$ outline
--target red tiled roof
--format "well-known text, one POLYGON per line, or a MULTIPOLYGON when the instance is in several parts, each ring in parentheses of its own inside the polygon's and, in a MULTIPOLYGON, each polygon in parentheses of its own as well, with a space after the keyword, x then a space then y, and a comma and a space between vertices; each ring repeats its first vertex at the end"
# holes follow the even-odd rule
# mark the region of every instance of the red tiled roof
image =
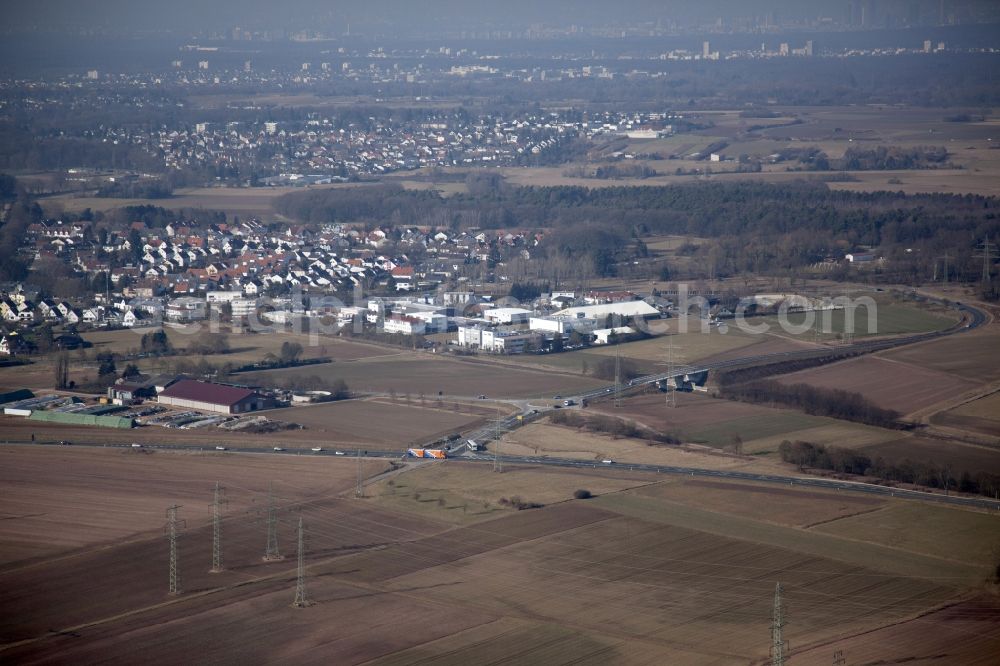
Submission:
POLYGON ((162 391, 159 395, 168 397, 209 403, 214 404, 230 406, 255 394, 253 390, 193 380, 181 380, 162 391))

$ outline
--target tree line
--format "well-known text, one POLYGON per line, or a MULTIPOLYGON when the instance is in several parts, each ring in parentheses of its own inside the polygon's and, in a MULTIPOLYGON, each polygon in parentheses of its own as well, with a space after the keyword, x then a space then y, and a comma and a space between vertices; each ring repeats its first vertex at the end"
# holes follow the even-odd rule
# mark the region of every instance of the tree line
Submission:
MULTIPOLYGON (((901 192, 852 192, 832 190, 823 182, 805 180, 784 184, 744 182, 601 188, 569 187, 511 187, 496 179, 467 192, 444 197, 433 191, 412 191, 393 184, 291 193, 277 200, 274 208, 283 215, 309 223, 342 222, 373 226, 430 226, 456 230, 464 228, 545 228, 549 230, 541 246, 532 249, 532 261, 565 258, 597 275, 614 275, 620 266, 643 256, 642 237, 667 234, 708 238, 696 251, 690 274, 674 278, 716 278, 748 273, 793 274, 829 257, 840 259, 845 248, 875 247, 892 262, 894 273, 885 279, 906 279, 910 274, 930 277, 934 259, 947 250, 955 259, 949 264, 949 279, 975 278, 975 243, 1000 236, 1000 199, 975 195, 927 194, 907 195, 901 192)), ((659 271, 660 267, 648 263, 645 269, 659 271)))
POLYGON ((802 441, 784 440, 779 446, 779 454, 782 460, 803 469, 807 468, 829 470, 839 473, 874 477, 884 482, 897 482, 995 497, 1000 493, 1000 476, 986 471, 971 473, 967 470, 956 476, 951 466, 907 459, 891 464, 878 455, 873 459, 866 454, 851 448, 830 446, 802 441))
POLYGON ((744 383, 720 386, 719 395, 723 398, 757 404, 778 405, 800 409, 810 415, 824 416, 886 428, 899 428, 899 413, 893 410, 881 408, 859 393, 836 389, 819 388, 805 383, 785 384, 775 380, 764 379, 744 383))

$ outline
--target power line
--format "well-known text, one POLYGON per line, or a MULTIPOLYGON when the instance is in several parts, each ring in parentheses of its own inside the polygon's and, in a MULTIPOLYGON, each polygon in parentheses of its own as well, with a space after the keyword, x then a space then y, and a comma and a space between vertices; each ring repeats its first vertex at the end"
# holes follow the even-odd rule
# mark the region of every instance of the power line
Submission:
POLYGON ((184 527, 185 521, 178 521, 177 516, 177 511, 181 505, 173 505, 167 509, 166 513, 167 517, 166 530, 168 538, 169 548, 169 594, 174 595, 180 594, 180 577, 178 567, 178 561, 177 542, 179 529, 184 527))
POLYGON ((221 510, 222 505, 229 503, 224 497, 225 489, 221 487, 220 483, 216 482, 213 501, 211 506, 213 522, 213 538, 212 567, 210 572, 217 573, 223 571, 221 536, 222 529, 221 510))
POLYGON ((785 656, 786 646, 782 636, 782 631, 785 624, 783 613, 781 595, 782 591, 782 587, 780 583, 776 583, 772 615, 771 632, 772 636, 771 657, 772 666, 783 666, 785 662, 785 656))
POLYGON ((305 586, 304 541, 303 520, 300 515, 298 522, 297 557, 297 572, 295 598, 292 605, 299 608, 306 607, 312 604, 306 598, 305 586))

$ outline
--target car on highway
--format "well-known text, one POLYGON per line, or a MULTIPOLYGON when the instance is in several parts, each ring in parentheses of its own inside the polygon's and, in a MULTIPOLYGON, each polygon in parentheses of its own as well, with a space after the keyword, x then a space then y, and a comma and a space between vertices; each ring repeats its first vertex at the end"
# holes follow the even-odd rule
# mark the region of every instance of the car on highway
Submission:
POLYGON ((317 452, 322 452, 324 448, 320 447, 314 447, 310 449, 312 450, 310 451, 317 452))
POLYGON ((226 451, 227 449, 227 447, 219 445, 214 448, 217 450, 222 451, 226 451))
POLYGON ((58 442, 60 446, 61 445, 65 446, 72 445, 72 442, 67 440, 61 440, 58 442))
POLYGON ((347 455, 342 451, 335 451, 334 453, 335 455, 342 456, 347 455))
POLYGON ((143 445, 138 443, 132 443, 131 446, 133 448, 142 448, 143 445))
POLYGON ((273 446, 273 451, 278 452, 283 452, 285 449, 281 447, 275 446, 274 448, 273 446))
POLYGON ((614 464, 614 460, 610 459, 605 459, 601 461, 603 465, 604 464, 609 465, 614 464))

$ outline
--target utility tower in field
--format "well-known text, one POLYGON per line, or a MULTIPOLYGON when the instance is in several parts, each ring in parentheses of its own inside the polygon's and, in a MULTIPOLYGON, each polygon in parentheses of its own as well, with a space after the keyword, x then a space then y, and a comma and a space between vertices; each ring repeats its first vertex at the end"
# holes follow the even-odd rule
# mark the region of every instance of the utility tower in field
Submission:
POLYGON ((356 457, 357 463, 357 477, 356 482, 355 497, 360 498, 364 498, 363 468, 363 464, 361 454, 361 450, 357 449, 356 457))
POLYGON ((983 262, 982 273, 981 279, 984 286, 988 285, 991 281, 991 273, 992 261, 996 254, 996 244, 991 243, 988 239, 984 239, 977 249, 979 253, 976 258, 982 258, 983 262))
POLYGON ((782 605, 782 588, 780 583, 776 583, 773 606, 771 628, 772 639, 771 652, 771 662, 772 666, 783 666, 785 662, 786 643, 783 639, 783 628, 785 624, 782 605))
POLYGON ((269 485, 266 523, 267 529, 267 538, 265 555, 263 559, 269 561, 283 559, 279 550, 277 532, 277 508, 273 490, 273 483, 269 485))
POLYGON ((311 605, 306 596, 305 587, 304 543, 303 519, 300 515, 298 523, 297 554, 297 573, 295 597, 292 606, 300 608, 311 605))
POLYGON ((169 594, 176 595, 180 593, 180 578, 178 566, 178 562, 177 543, 179 531, 184 525, 184 521, 177 520, 177 511, 181 505, 173 505, 166 510, 167 520, 165 529, 168 538, 169 550, 169 594))
POLYGON ((213 502, 211 506, 211 510, 213 523, 213 538, 212 567, 210 572, 217 573, 223 571, 221 536, 222 527, 221 522, 222 506, 228 502, 224 497, 225 491, 218 481, 215 486, 213 502))
POLYGON ((666 352, 664 362, 660 365, 665 365, 667 369, 667 376, 664 380, 664 385, 666 390, 665 403, 668 408, 672 408, 676 407, 676 403, 677 383, 675 379, 678 372, 678 362, 682 360, 679 355, 674 345, 673 335, 668 335, 666 352))
POLYGON ((614 401, 614 407, 617 409, 622 407, 622 391, 621 366, 620 347, 616 344, 615 355, 615 378, 614 401))
POLYGON ((500 453, 501 441, 501 413, 499 403, 497 409, 496 427, 494 451, 493 471, 497 473, 502 473, 502 459, 500 453))

